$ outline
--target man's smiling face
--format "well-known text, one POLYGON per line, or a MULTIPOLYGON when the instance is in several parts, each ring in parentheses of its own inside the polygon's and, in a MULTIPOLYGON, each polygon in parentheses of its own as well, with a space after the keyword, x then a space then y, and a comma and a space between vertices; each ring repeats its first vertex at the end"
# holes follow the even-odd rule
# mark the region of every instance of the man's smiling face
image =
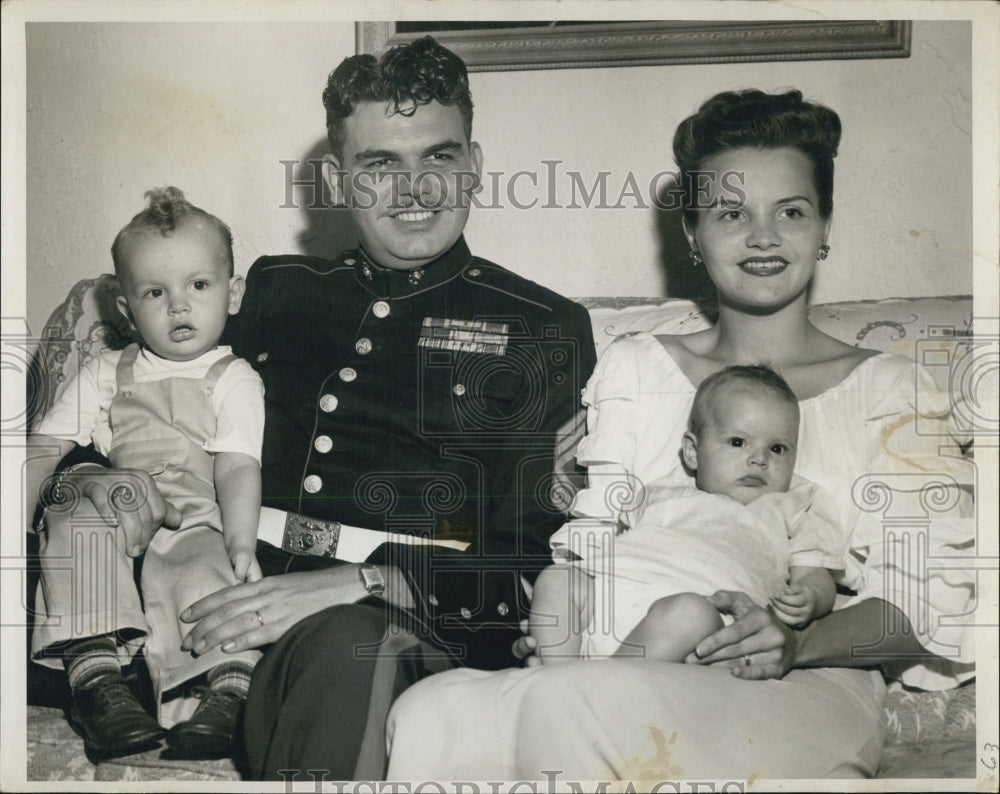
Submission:
POLYGON ((481 176, 482 154, 478 144, 467 142, 461 112, 457 106, 445 106, 438 102, 402 108, 409 116, 380 101, 360 101, 352 115, 345 120, 345 136, 340 159, 329 154, 325 171, 335 196, 346 202, 358 228, 363 248, 378 264, 392 269, 409 270, 421 267, 447 251, 460 238, 468 217, 471 190, 481 176))

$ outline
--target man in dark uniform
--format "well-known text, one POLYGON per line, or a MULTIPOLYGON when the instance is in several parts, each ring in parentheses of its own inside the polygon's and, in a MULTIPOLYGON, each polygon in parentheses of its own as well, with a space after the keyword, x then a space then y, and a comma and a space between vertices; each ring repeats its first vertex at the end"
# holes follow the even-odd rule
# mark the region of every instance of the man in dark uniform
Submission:
MULTIPOLYGON (((331 74, 323 97, 331 146, 323 171, 335 196, 346 203, 358 228, 362 247, 327 261, 303 256, 263 257, 250 269, 243 306, 222 340, 257 367, 266 387, 266 420, 262 467, 263 493, 258 549, 264 580, 233 586, 195 603, 181 617, 192 626, 183 646, 198 654, 216 645, 233 652, 254 647, 267 649, 254 674, 245 719, 246 748, 253 776, 268 779, 378 779, 385 771, 384 717, 401 690, 428 674, 460 664, 490 669, 511 666, 519 621, 527 616, 527 587, 549 559, 547 537, 562 524, 568 501, 555 461, 571 459, 581 391, 596 361, 588 315, 582 307, 469 252, 462 234, 482 167, 482 150, 471 140, 472 106, 465 66, 458 57, 427 38, 393 50, 380 61, 369 55, 348 58, 331 74)), ((109 479, 90 461, 69 460, 59 477, 119 526, 131 555, 140 555, 154 532, 177 522, 144 471, 117 471, 109 479), (113 496, 124 482, 144 497, 123 505, 113 496)), ((193 748, 200 732, 217 743, 228 715, 183 723, 193 748)), ((109 733, 134 729, 94 713, 94 728, 109 733)))
POLYGON ((265 383, 267 407, 263 460, 263 506, 258 558, 266 575, 261 582, 237 585, 196 603, 183 617, 193 625, 185 644, 196 652, 220 643, 227 652, 271 645, 257 667, 247 707, 246 742, 252 773, 265 779, 376 778, 384 774, 384 727, 386 711, 399 691, 425 675, 459 664, 495 669, 516 663, 511 648, 527 610, 526 587, 549 559, 547 539, 565 518, 555 463, 557 442, 574 427, 581 392, 595 360, 588 314, 581 306, 470 253, 462 234, 482 167, 482 152, 471 139, 472 105, 465 66, 458 57, 428 38, 392 50, 379 61, 369 54, 348 58, 331 74, 324 95, 331 149, 323 170, 334 195, 348 205, 360 233, 361 248, 324 260, 301 256, 263 257, 250 269, 243 306, 223 340, 256 366, 265 383))

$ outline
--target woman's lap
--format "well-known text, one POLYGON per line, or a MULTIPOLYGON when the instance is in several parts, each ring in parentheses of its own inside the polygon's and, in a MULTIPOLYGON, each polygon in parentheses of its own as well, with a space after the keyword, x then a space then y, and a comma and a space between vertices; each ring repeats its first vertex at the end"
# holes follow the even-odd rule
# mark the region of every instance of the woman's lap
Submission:
POLYGON ((881 720, 882 678, 876 673, 846 670, 794 671, 781 681, 752 682, 736 679, 725 668, 609 660, 488 673, 461 669, 434 676, 405 692, 390 716, 390 779, 543 779, 556 773, 561 780, 641 780, 856 777, 876 774, 883 739, 881 720))
POLYGON ((535 679, 533 674, 539 669, 512 669, 496 672, 459 668, 434 675, 404 692, 393 706, 387 722, 390 756, 387 776, 388 780, 507 779, 515 779, 516 740, 519 714, 526 690, 535 679))

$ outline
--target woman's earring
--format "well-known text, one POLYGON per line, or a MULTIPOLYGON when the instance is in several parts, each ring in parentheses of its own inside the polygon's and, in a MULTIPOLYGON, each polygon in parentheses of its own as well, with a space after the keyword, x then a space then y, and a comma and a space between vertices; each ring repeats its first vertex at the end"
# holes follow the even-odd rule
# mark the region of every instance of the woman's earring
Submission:
POLYGON ((830 252, 830 246, 826 244, 822 244, 818 250, 817 261, 826 260, 830 252))
POLYGON ((689 253, 690 258, 692 266, 696 268, 703 264, 703 259, 698 251, 692 249, 689 253))

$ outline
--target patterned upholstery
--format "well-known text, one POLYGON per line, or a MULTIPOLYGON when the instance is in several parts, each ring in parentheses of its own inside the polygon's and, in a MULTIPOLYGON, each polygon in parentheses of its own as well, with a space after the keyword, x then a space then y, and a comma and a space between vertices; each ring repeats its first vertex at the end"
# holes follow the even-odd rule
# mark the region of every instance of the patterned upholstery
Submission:
MULTIPOLYGON (((972 333, 973 302, 970 296, 910 299, 894 299, 823 304, 810 307, 809 318, 819 329, 848 344, 895 353, 929 365, 941 388, 948 389, 948 366, 938 366, 945 361, 953 367, 954 359, 965 353, 972 333), (938 357, 927 351, 942 350, 946 355, 938 357)), ((646 331, 656 334, 676 334, 690 332, 706 327, 712 315, 712 306, 685 300, 662 301, 638 298, 586 298, 580 300, 590 311, 598 354, 619 334, 634 331, 646 331)))
MULTIPOLYGON (((892 352, 929 363, 928 347, 936 345, 953 357, 962 352, 962 342, 972 334, 972 300, 971 296, 848 302, 812 306, 809 318, 825 332, 847 343, 892 352)), ((85 362, 107 349, 121 349, 137 337, 116 307, 117 281, 112 275, 80 281, 52 314, 43 333, 44 340, 33 363, 35 371, 29 381, 35 388, 28 401, 33 417, 41 416, 85 362)), ((584 298, 579 300, 590 310, 598 354, 620 333, 645 329, 653 333, 681 333, 706 326, 712 307, 687 300, 663 300, 643 298, 584 298)), ((932 372, 943 379, 939 386, 946 388, 947 367, 932 368, 932 372)))
POLYGON ((879 773, 879 778, 970 778, 976 776, 976 687, 975 680, 956 689, 938 692, 906 691, 896 681, 891 684, 885 700, 886 745, 879 773))
POLYGON ((210 781, 241 780, 233 760, 205 761, 170 760, 161 748, 136 755, 102 762, 96 766, 89 761, 84 752, 83 740, 76 735, 66 720, 63 712, 57 709, 29 706, 27 713, 27 781, 210 781))
POLYGON ((975 699, 976 691, 974 682, 951 690, 932 692, 906 690, 897 682, 893 682, 888 689, 885 704, 887 744, 912 744, 939 739, 959 739, 975 735, 975 699))
MULTIPOLYGON (((996 427, 995 394, 990 394, 990 378, 981 376, 995 370, 995 346, 979 344, 973 338, 973 302, 970 296, 959 296, 834 303, 811 306, 809 312, 810 320, 821 330, 846 344, 897 354, 923 364, 933 376, 939 389, 950 395, 954 409, 955 430, 962 434, 975 428, 996 427)), ((643 330, 655 334, 682 334, 701 330, 710 324, 714 307, 687 300, 662 300, 635 298, 586 298, 580 300, 590 311, 598 355, 620 334, 643 330)))
MULTIPOLYGON (((906 355, 924 362, 946 361, 949 366, 932 369, 942 388, 948 388, 948 374, 972 332, 972 298, 956 297, 853 302, 812 306, 809 316, 822 330, 848 343, 906 355)), ((879 778, 959 778, 975 776, 975 721, 976 687, 974 682, 948 692, 910 692, 893 683, 884 704, 887 744, 879 778)), ((120 349, 136 338, 115 305, 117 284, 111 275, 79 282, 50 318, 33 365, 33 390, 28 403, 34 417, 40 416, 85 362, 105 349, 120 349)), ((161 757, 161 750, 91 766, 84 756, 82 740, 75 736, 58 709, 31 706, 28 710, 27 780, 163 781, 240 779, 234 762, 180 762, 161 757)), ((689 301, 630 298, 591 298, 580 300, 591 312, 598 353, 619 333, 643 329, 657 333, 679 333, 704 327, 711 309, 689 301)))
POLYGON ((110 275, 102 275, 97 278, 80 281, 73 287, 65 301, 52 312, 41 337, 45 340, 40 346, 32 363, 33 373, 29 380, 29 391, 27 403, 30 411, 29 426, 42 416, 65 386, 76 374, 84 363, 108 349, 121 349, 138 338, 117 308, 116 298, 120 294, 116 278, 110 275))

